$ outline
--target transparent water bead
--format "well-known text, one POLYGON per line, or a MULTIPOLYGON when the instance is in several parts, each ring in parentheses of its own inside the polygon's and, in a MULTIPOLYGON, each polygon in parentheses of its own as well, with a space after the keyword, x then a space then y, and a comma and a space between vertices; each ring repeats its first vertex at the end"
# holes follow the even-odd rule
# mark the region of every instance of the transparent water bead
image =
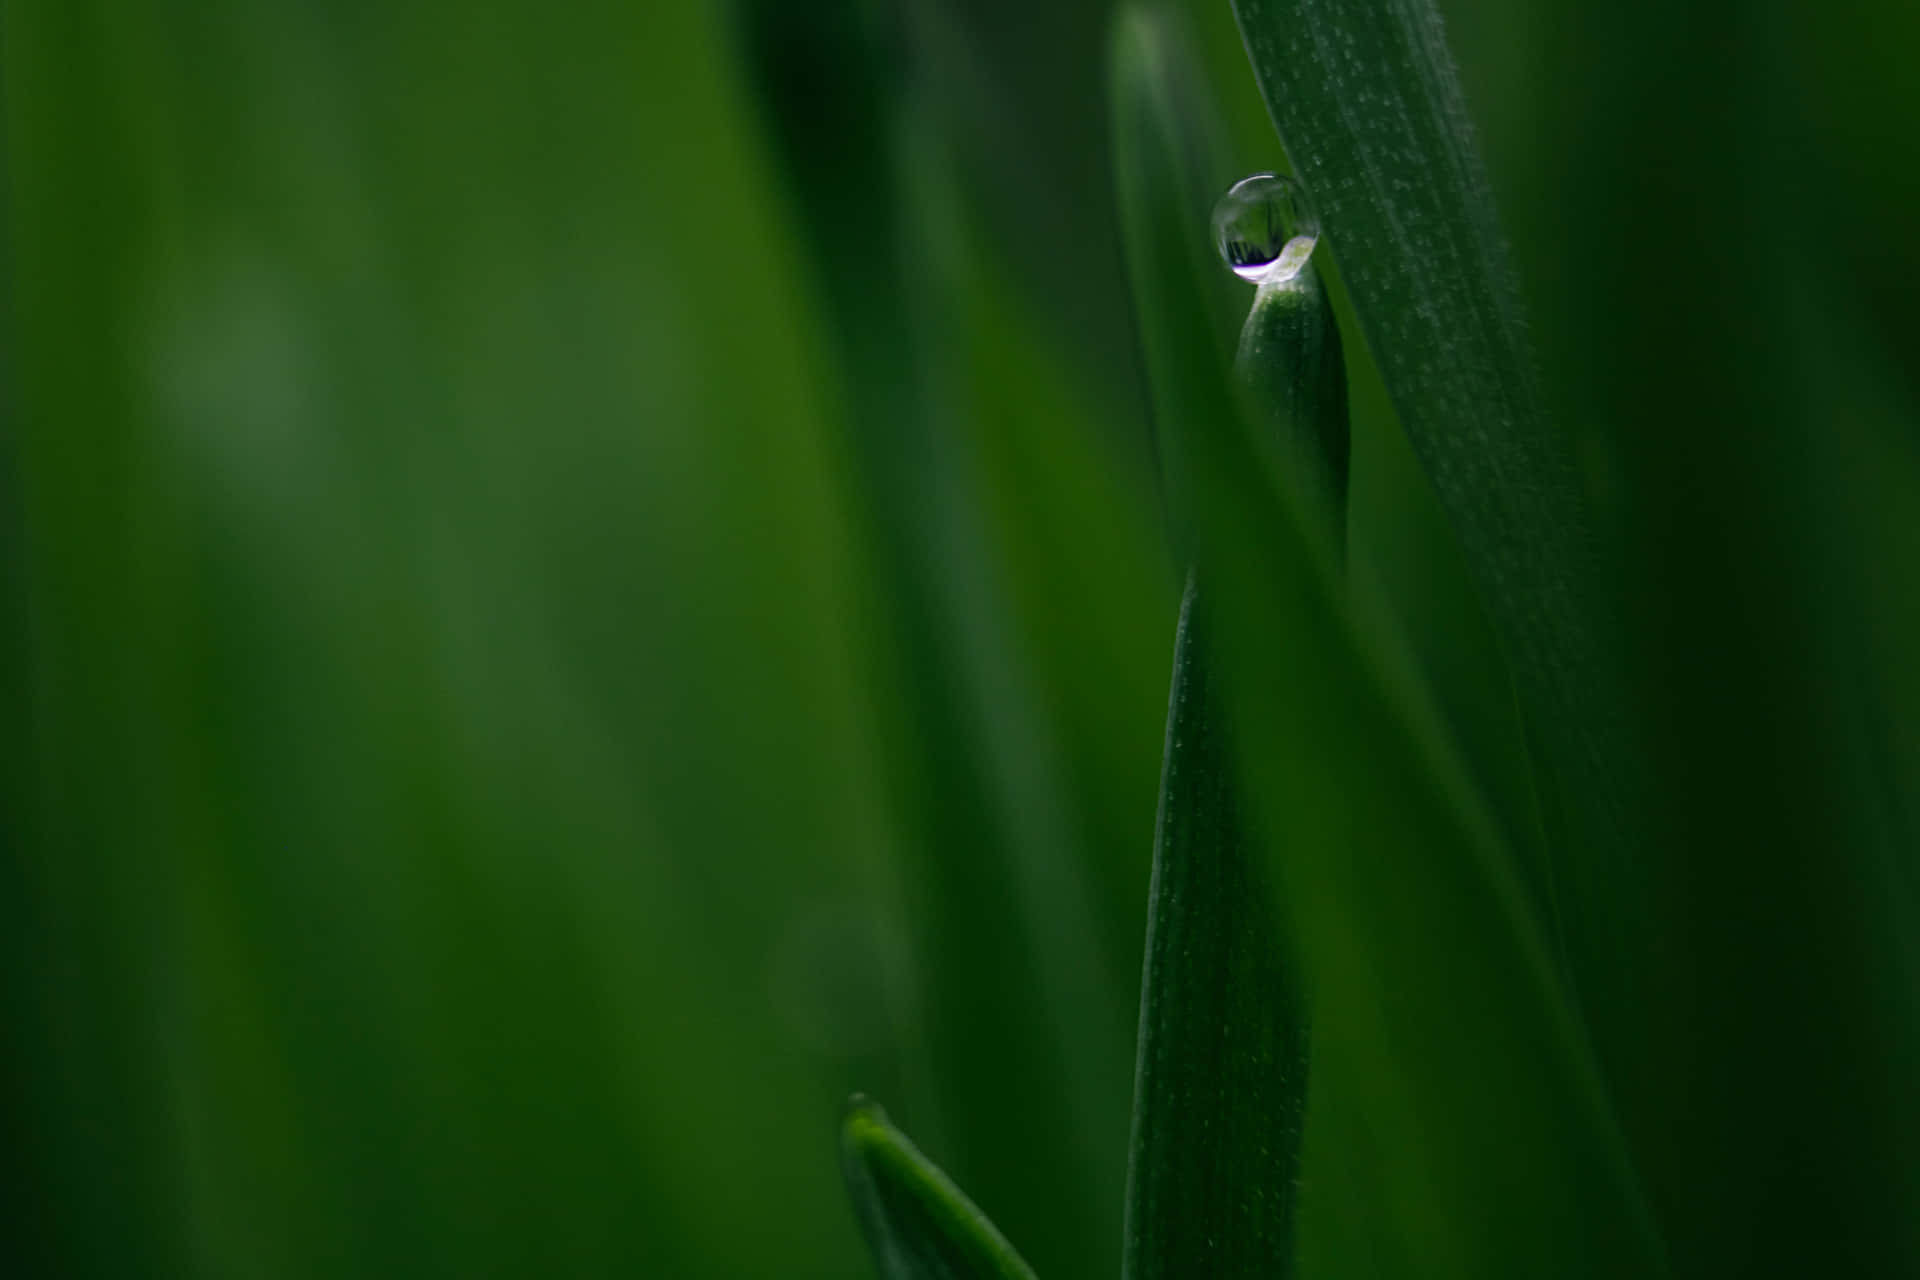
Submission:
POLYGON ((1318 220, 1300 184, 1290 177, 1262 172, 1238 181, 1216 204, 1212 221, 1215 244, 1224 261, 1239 277, 1255 283, 1288 278, 1298 271, 1311 252, 1319 232, 1318 220))

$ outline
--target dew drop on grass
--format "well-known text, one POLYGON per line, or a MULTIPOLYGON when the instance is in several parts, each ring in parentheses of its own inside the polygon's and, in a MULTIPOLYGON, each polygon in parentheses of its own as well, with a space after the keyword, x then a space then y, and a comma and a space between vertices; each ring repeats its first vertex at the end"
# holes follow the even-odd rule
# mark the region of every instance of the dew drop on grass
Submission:
POLYGON ((1319 222, 1300 183, 1290 177, 1262 172, 1238 181, 1217 203, 1212 220, 1215 245, 1226 264, 1241 278, 1257 284, 1287 279, 1298 272, 1311 253, 1319 233, 1319 222))

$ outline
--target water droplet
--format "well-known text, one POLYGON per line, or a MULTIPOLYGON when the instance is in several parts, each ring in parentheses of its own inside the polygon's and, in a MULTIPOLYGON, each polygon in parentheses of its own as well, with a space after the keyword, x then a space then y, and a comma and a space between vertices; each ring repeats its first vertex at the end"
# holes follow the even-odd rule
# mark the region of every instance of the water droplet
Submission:
POLYGON ((1299 270, 1313 249, 1319 233, 1318 219, 1299 183, 1290 177, 1262 172, 1238 181, 1216 204, 1212 221, 1215 243, 1224 261, 1239 277, 1255 283, 1289 278, 1299 270))

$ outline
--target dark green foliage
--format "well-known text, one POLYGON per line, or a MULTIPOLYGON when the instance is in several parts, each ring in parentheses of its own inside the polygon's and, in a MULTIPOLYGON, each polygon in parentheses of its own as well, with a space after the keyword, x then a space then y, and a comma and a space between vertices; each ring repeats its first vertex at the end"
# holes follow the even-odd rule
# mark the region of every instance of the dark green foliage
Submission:
POLYGON ((1142 175, 1108 145, 1108 0, 862 0, 812 4, 9 0, 0 23, 0 1003, 5 1275, 850 1278, 870 1266, 820 1123, 856 1087, 886 1097, 1048 1280, 1114 1276, 1120 1260, 1134 1015, 1173 614, 1189 553, 1214 548, 1206 633, 1235 742, 1246 827, 1274 830, 1271 902, 1315 1011, 1296 1237, 1302 1276, 1376 1278, 1687 1275, 1908 1276, 1920 1269, 1920 821, 1920 307, 1920 9, 1894 0, 1329 0, 1260 6, 1306 56, 1252 70, 1227 0, 1177 2, 1218 127, 1177 111, 1161 173, 1142 175), (1347 561, 1233 404, 1228 370, 1247 290, 1212 260, 1204 203, 1239 175, 1285 167, 1259 85, 1278 73, 1284 140, 1322 205, 1321 277, 1345 335, 1353 435, 1347 561), (1146 421, 1195 409, 1183 552, 1168 557, 1146 421), (1505 407, 1520 294, 1542 423, 1421 408, 1406 395, 1470 385, 1505 407), (1115 178, 1177 234, 1124 245, 1115 178), (1430 214, 1396 242, 1359 197, 1383 189, 1430 214), (1586 550, 1584 601, 1520 585, 1586 550), (1579 747, 1613 707, 1622 751, 1587 771, 1579 747), (1616 795, 1618 857, 1587 815, 1616 795), (1585 644, 1600 675, 1589 683, 1553 666, 1585 644), (1141 286, 1138 255, 1191 269, 1141 286), (1425 333, 1433 366, 1392 366, 1425 333), (1494 202, 1511 252, 1485 249, 1494 202))
MULTIPOLYGON (((1207 571, 1191 571, 1177 631, 1149 906, 1122 1275, 1138 1280, 1183 1276, 1283 1276, 1292 1273, 1309 1042, 1304 986, 1274 909, 1270 866, 1244 813, 1227 705, 1205 636, 1207 571)), ((1130 10, 1116 25, 1112 90, 1121 210, 1137 299, 1159 299, 1166 310, 1137 317, 1156 383, 1156 426, 1173 525, 1174 545, 1189 554, 1205 491, 1191 488, 1194 413, 1206 411, 1206 386, 1220 387, 1220 363, 1205 335, 1168 332, 1165 323, 1199 315, 1177 300, 1207 293, 1193 273, 1222 268, 1183 249, 1223 188, 1176 177, 1212 169, 1210 107, 1177 24, 1143 10, 1130 10)), ((1344 374, 1331 311, 1309 265, 1286 284, 1261 287, 1244 324, 1237 368, 1271 463, 1292 473, 1336 529, 1343 519, 1348 441, 1344 374)), ((1263 833, 1283 851, 1293 835, 1283 824, 1263 833)))
MULTIPOLYGON (((1888 878, 1914 849, 1868 779, 1892 761, 1861 702, 1878 605, 1863 603, 1859 570, 1901 544, 1867 542, 1835 483, 1857 449, 1888 457, 1887 417, 1863 416, 1829 362, 1846 288, 1781 228, 1827 226, 1833 155, 1777 84, 1820 82, 1786 6, 1692 7, 1678 23, 1646 6, 1591 11, 1558 24, 1565 80, 1611 88, 1586 100, 1582 129, 1542 166, 1565 179, 1564 207, 1535 232, 1534 257, 1572 264, 1551 286, 1562 426, 1532 376, 1518 300, 1453 68, 1428 4, 1235 0, 1251 60, 1290 155, 1320 201, 1357 317, 1399 415, 1453 524, 1513 670, 1534 752, 1552 867, 1534 876, 1534 912, 1564 930, 1581 1009, 1679 1262, 1686 1270, 1895 1273, 1913 1265, 1912 1216, 1887 1210, 1915 1187, 1911 1117, 1893 1082, 1920 1034, 1913 881, 1888 878), (1617 81, 1593 70, 1613 56, 1656 70, 1617 81), (1708 86, 1729 55, 1747 69, 1732 85, 1708 86), (1796 1169, 1834 1169, 1813 1195, 1796 1169)), ((1856 389, 1885 378, 1869 355, 1848 365, 1856 389)))
POLYGON ((1534 372, 1511 266, 1455 73, 1429 0, 1234 0, 1252 66, 1290 158, 1321 209, 1327 238, 1343 265, 1356 317, 1399 417, 1457 533, 1518 685, 1554 823, 1547 842, 1558 856, 1532 880, 1537 909, 1558 930, 1555 880, 1565 878, 1582 985, 1608 1003, 1628 998, 1620 984, 1638 973, 1618 935, 1645 910, 1631 888, 1644 847, 1640 762, 1628 734, 1617 620, 1598 576, 1591 521, 1565 429, 1551 422, 1534 372))
POLYGON ((1337 323, 1314 262, 1311 258, 1291 278, 1260 286, 1241 335, 1234 369, 1252 415, 1266 428, 1256 437, 1277 472, 1291 477, 1310 501, 1318 505, 1336 542, 1344 543, 1351 447, 1346 370, 1337 323))
POLYGON ((1205 643, 1195 584, 1189 584, 1176 640, 1149 910, 1122 1275, 1133 1280, 1160 1280, 1198 1272, 1218 1278, 1291 1275, 1297 1184, 1308 1067, 1308 1036, 1303 987, 1288 958, 1267 882, 1269 870, 1256 851, 1243 814, 1225 706, 1205 643))
POLYGON ((1208 570, 1217 652, 1243 774, 1245 820, 1270 833, 1265 883, 1307 983, 1315 1023, 1301 1219, 1302 1271, 1474 1276, 1657 1274, 1661 1257, 1602 1089, 1514 861, 1392 637, 1372 633, 1354 614, 1338 575, 1336 542, 1310 478, 1275 450, 1264 427, 1272 406, 1252 406, 1244 421, 1218 357, 1209 354, 1205 303, 1174 221, 1128 212, 1134 264, 1161 309, 1140 315, 1152 367, 1182 375, 1156 395, 1156 410, 1183 426, 1176 439, 1192 490, 1208 497, 1192 506, 1196 553, 1208 570), (1391 1142, 1388 1137, 1419 1115, 1420 1142, 1391 1142), (1487 1057, 1488 1043, 1514 1047, 1513 1056, 1487 1057))

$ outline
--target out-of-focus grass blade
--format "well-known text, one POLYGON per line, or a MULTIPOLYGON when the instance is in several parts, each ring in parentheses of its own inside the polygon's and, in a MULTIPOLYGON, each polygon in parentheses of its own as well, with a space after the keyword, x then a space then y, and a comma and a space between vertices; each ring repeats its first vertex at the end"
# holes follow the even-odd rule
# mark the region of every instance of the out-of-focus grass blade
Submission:
POLYGON ((28 655, 29 713, 14 721, 5 860, 25 892, 2 986, 23 991, 8 1053, 7 1141, 40 1252, 8 1275, 500 1275, 845 1278, 863 1263, 814 1118, 849 1076, 889 1079, 902 971, 876 869, 894 842, 869 777, 879 752, 858 713, 870 667, 846 620, 859 607, 814 335, 772 184, 706 5, 415 5, 383 12, 221 2, 164 15, 61 2, 7 5, 0 56, 5 139, 5 429, 28 655))
POLYGON ((875 578, 875 648, 884 666, 870 675, 886 717, 885 783, 908 831, 900 880, 920 958, 927 1058, 941 1105, 928 1124, 969 1184, 992 1191, 1042 1267, 1111 1243, 1117 1234, 1128 1016, 1119 962, 1100 953, 1083 844, 1065 798, 1064 774, 995 551, 975 412, 995 412, 994 396, 1037 396, 1034 352, 1025 368, 986 364, 979 329, 1012 327, 981 283, 989 272, 967 238, 968 192, 957 186, 951 140, 929 103, 922 60, 898 9, 848 0, 813 6, 741 0, 734 16, 778 160, 848 402, 844 426, 855 516, 875 578))
POLYGON ((1201 83, 1181 50, 1179 29, 1163 10, 1134 5, 1120 11, 1113 30, 1110 81, 1115 174, 1129 278, 1148 381, 1162 486, 1177 564, 1185 565, 1190 557, 1191 495, 1183 457, 1172 436, 1181 414, 1224 379, 1243 300, 1229 275, 1209 268, 1215 256, 1209 242, 1208 211, 1231 177, 1201 83), (1145 318, 1169 313, 1204 316, 1212 341, 1179 340, 1145 318))
POLYGON ((1359 1269, 1362 1252, 1378 1274, 1471 1277, 1659 1274, 1662 1258, 1588 1053, 1514 865, 1402 660, 1360 632, 1345 600, 1331 540, 1295 477, 1277 476, 1233 401, 1221 353, 1209 347, 1204 253, 1195 251, 1180 195, 1179 129, 1120 94, 1115 129, 1137 133, 1115 156, 1136 299, 1165 449, 1187 485, 1189 527, 1212 593, 1211 617, 1255 832, 1286 832, 1285 846, 1270 846, 1275 901, 1304 965, 1315 1011, 1315 1066, 1304 1171, 1303 1241, 1327 1275, 1359 1269), (1340 1174, 1316 1194, 1316 1159, 1340 1174), (1338 1129, 1315 1131, 1320 1115, 1338 1118, 1338 1129))
MULTIPOLYGON (((1603 933, 1634 917, 1609 906, 1606 895, 1625 883, 1640 790, 1627 741, 1617 645, 1597 596, 1585 503, 1565 440, 1549 424, 1524 341, 1522 316, 1486 180, 1430 0, 1235 0, 1234 7, 1255 73, 1291 161, 1316 200, 1367 342, 1405 427, 1459 536, 1521 692, 1529 729, 1564 819, 1566 895, 1591 907, 1573 914, 1575 961, 1583 987, 1607 990, 1625 971, 1619 942, 1603 933)), ((1551 900, 1550 882, 1535 893, 1551 900)))
POLYGON ((1920 28, 1914 6, 1757 4, 1675 17, 1671 6, 1635 0, 1592 10, 1547 76, 1580 123, 1560 145, 1580 162, 1551 181, 1549 256, 1561 245, 1557 331, 1567 404, 1606 424, 1633 520, 1621 531, 1636 623, 1632 670, 1645 712, 1664 954, 1645 1004, 1646 1088, 1624 1103, 1681 1270, 1720 1275, 1920 1275, 1920 1145, 1920 979, 1915 962, 1914 834, 1899 811, 1920 789, 1883 754, 1884 728, 1911 722, 1915 516, 1914 309, 1884 299, 1916 296, 1912 130, 1886 129, 1920 109, 1908 56, 1920 28), (1633 275, 1578 249, 1644 211, 1657 212, 1660 305, 1633 275), (1782 252, 1786 226, 1818 229, 1818 252, 1782 252), (1896 174, 1903 197, 1883 204, 1871 187, 1896 174), (1895 633, 1889 668, 1872 656, 1895 633), (1617 75, 1623 60, 1655 74, 1617 75))
POLYGON ((883 1280, 1034 1280, 1034 1273, 987 1217, 893 1125, 879 1105, 857 1095, 849 1104, 841 1129, 842 1170, 859 1220, 883 1280))

